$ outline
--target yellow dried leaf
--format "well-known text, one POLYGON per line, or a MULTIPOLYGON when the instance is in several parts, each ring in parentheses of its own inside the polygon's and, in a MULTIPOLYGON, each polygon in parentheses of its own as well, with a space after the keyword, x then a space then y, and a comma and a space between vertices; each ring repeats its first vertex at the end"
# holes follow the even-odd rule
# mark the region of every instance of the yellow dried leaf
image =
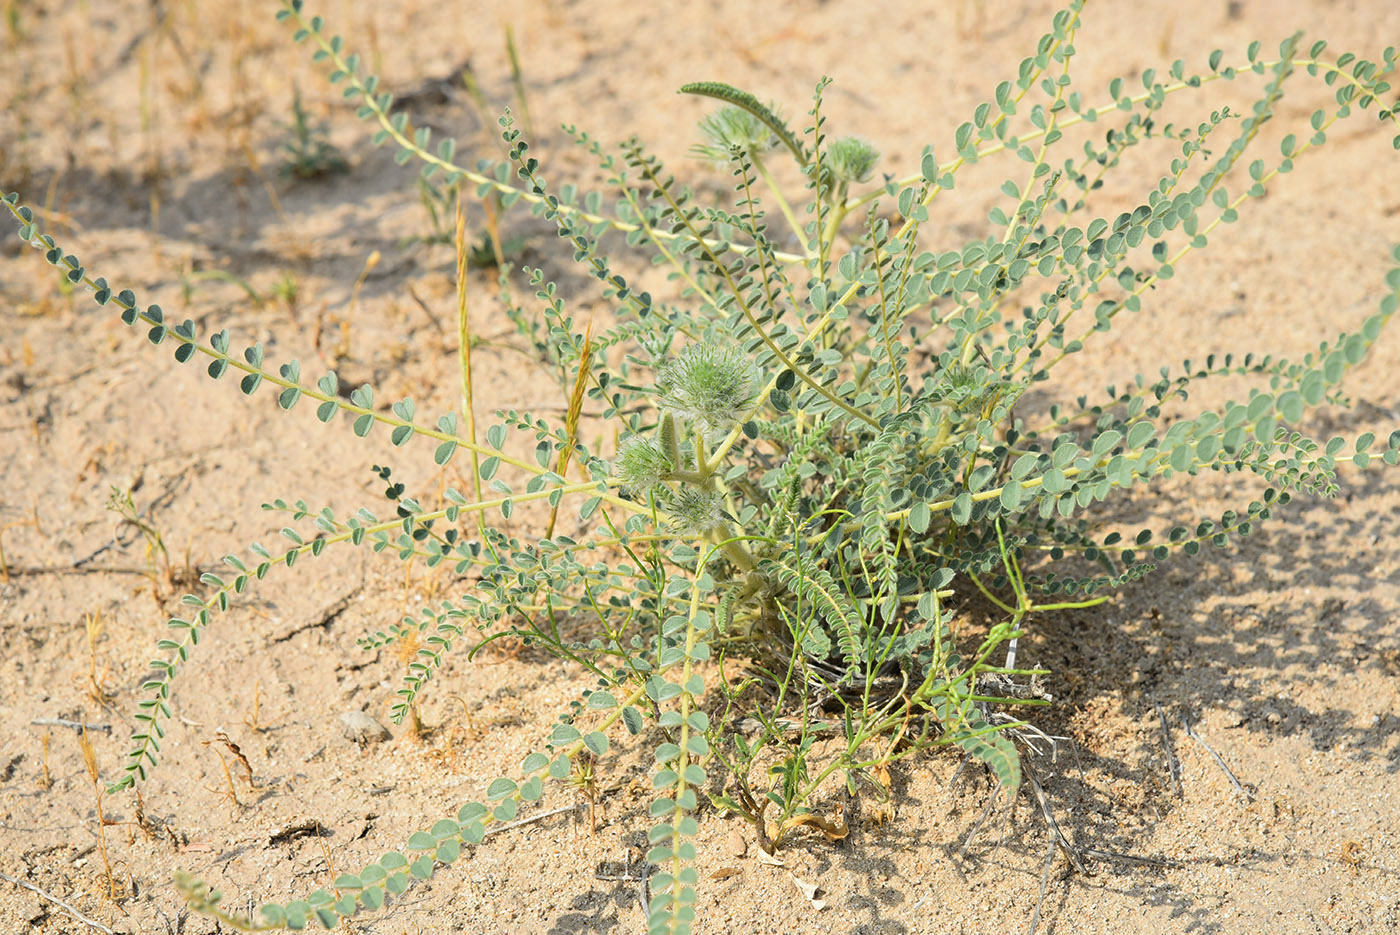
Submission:
POLYGON ((849 826, 843 821, 834 822, 811 813, 792 817, 785 821, 781 829, 783 833, 794 828, 804 826, 811 826, 817 828, 831 841, 838 841, 844 839, 849 833, 849 826))

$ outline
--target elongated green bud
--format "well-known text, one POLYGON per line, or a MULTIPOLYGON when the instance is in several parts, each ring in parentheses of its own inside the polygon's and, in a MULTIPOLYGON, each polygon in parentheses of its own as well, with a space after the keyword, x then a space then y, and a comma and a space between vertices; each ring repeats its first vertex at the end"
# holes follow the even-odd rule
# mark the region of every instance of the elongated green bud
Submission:
POLYGON ((671 412, 667 411, 662 414, 658 430, 661 449, 669 460, 671 465, 679 467, 682 463, 680 455, 679 440, 675 417, 671 412))

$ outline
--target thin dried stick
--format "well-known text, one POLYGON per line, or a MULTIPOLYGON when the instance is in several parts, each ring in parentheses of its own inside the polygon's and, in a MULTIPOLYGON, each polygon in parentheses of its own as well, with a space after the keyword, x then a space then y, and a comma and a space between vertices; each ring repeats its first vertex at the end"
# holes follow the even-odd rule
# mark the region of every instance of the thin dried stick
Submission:
POLYGON ((8 573, 14 576, 69 575, 83 575, 106 574, 146 576, 151 572, 149 568, 130 566, 109 566, 73 565, 52 567, 30 566, 8 567, 8 573))
POLYGON ((1082 856, 1090 858, 1103 860, 1107 859, 1120 860, 1151 865, 1176 868, 1186 866, 1180 861, 1165 858, 1145 857, 1090 848, 1082 848, 1080 852, 1082 856))
POLYGON ((113 929, 101 923, 86 916, 68 903, 55 896, 26 881, 12 877, 0 871, 0 879, 29 890, 57 905, 70 914, 73 918, 94 929, 110 935, 118 935, 113 929))
POLYGON ((647 878, 641 875, 635 876, 626 873, 620 874, 615 874, 595 873, 593 878, 600 881, 617 882, 641 882, 647 878))
POLYGON ((641 870, 641 879, 639 883, 639 889, 640 905, 645 908, 651 904, 650 887, 650 873, 651 863, 643 859, 641 870))
POLYGON ((1213 758, 1238 792, 1250 800, 1254 800, 1254 795, 1243 786, 1218 753, 1207 744, 1205 740, 1195 733, 1189 721, 1183 716, 1182 722, 1187 736, 1196 740, 1213 758))
POLYGON ((80 731, 99 732, 110 735, 113 731, 110 724, 97 724, 74 721, 58 718, 41 718, 31 720, 30 724, 36 726, 64 727, 80 731))
POLYGON ((1162 739, 1172 790, 1179 800, 1183 794, 1180 778, 1180 767, 1173 749, 1168 724, 1160 704, 1154 703, 1154 707, 1159 718, 1162 735, 1162 739))
POLYGON ((1037 929, 1041 911, 1048 886, 1048 877, 1057 843, 1056 838, 1052 834, 1043 864, 1038 899, 1031 918, 1028 935, 1033 935, 1037 929))
POLYGON ((965 857, 974 839, 991 813, 1003 786, 999 779, 981 815, 969 833, 958 853, 959 860, 965 857))
POLYGON ((1028 762, 1023 762, 1023 770, 1030 783, 1054 839, 1064 851, 1075 868, 1081 873, 1089 875, 1079 857, 1078 848, 1070 842, 1060 829, 1054 817, 1047 798, 1028 762))
POLYGON ((523 826, 538 822, 553 816, 581 808, 584 803, 578 803, 558 808, 487 830, 483 837, 491 836, 523 826))

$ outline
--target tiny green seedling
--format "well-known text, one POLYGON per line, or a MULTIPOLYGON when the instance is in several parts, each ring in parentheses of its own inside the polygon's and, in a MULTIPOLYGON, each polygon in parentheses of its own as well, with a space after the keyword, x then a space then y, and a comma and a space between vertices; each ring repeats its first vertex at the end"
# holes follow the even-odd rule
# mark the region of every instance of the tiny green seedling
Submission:
POLYGON ((303 105, 299 90, 294 90, 292 107, 293 111, 292 123, 286 128, 290 138, 282 146, 284 157, 281 169, 281 175, 303 180, 311 180, 348 171, 349 166, 338 148, 328 140, 326 125, 312 124, 303 105))
POLYGON ((130 491, 112 485, 106 508, 120 517, 120 526, 116 541, 122 541, 125 531, 132 530, 145 541, 145 558, 148 569, 147 576, 151 583, 153 593, 158 601, 174 587, 175 576, 168 551, 160 531, 146 514, 137 508, 130 491))

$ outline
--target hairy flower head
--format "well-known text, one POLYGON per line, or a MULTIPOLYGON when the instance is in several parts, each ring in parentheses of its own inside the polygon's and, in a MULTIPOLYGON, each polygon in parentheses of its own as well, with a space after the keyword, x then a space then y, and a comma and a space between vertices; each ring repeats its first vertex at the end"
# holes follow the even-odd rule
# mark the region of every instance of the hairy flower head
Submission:
POLYGON ((700 343, 687 346, 676 359, 665 364, 658 373, 659 406, 662 410, 691 423, 709 438, 724 434, 736 426, 754 400, 760 377, 759 368, 735 348, 700 343))
POLYGON ((704 157, 723 161, 730 157, 731 150, 736 148, 744 152, 761 152, 776 146, 778 141, 771 129, 749 111, 733 106, 726 106, 704 117, 698 125, 703 141, 692 148, 694 152, 704 157))
POLYGON ((627 490, 640 495, 645 495, 654 489, 675 467, 660 445, 645 437, 635 436, 623 443, 614 462, 614 475, 620 479, 627 490))
POLYGON ((864 182, 869 179, 882 153, 867 141, 856 137, 846 137, 834 141, 828 148, 827 157, 833 173, 839 180, 849 182, 864 182))
POLYGON ((685 536, 704 536, 726 527, 727 517, 722 496, 718 492, 702 490, 684 486, 670 493, 666 507, 672 519, 671 528, 673 532, 685 536))

